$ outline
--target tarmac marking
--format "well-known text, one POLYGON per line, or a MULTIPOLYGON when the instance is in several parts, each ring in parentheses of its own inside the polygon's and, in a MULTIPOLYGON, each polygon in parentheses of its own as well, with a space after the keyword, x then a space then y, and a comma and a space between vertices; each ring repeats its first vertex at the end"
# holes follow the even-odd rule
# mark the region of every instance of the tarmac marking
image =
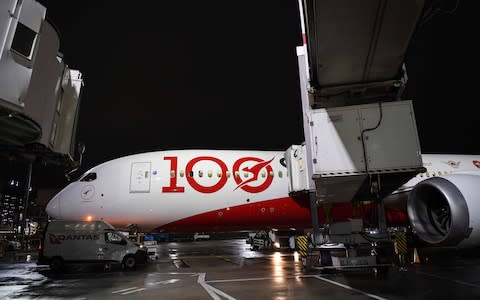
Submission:
POLYGON ((189 266, 189 265, 185 263, 182 259, 177 259, 173 260, 173 262, 177 269, 178 268, 188 268, 189 266))
MULTIPOLYGON (((235 279, 229 279, 211 280, 205 282, 210 283, 215 283, 234 282, 240 282, 245 281, 243 282, 250 281, 254 281, 273 280, 279 277, 257 277, 259 278, 255 278, 235 279)), ((288 279, 288 277, 295 278, 299 276, 287 276, 288 279)), ((300 276, 303 277, 305 276, 300 276)), ((281 277, 284 278, 286 277, 281 277)))
MULTIPOLYGON (((239 282, 256 281, 269 280, 273 280, 279 277, 267 277, 247 278, 243 279, 237 278, 237 279, 205 280, 206 273, 188 273, 170 272, 164 273, 158 272, 155 274, 164 275, 197 275, 198 279, 197 281, 206 291, 212 299, 217 300, 221 300, 221 297, 225 298, 229 300, 235 300, 237 299, 220 290, 210 285, 210 283, 239 282)), ((333 284, 346 289, 357 292, 374 299, 383 300, 387 299, 352 287, 323 277, 318 275, 304 275, 300 276, 296 275, 294 276, 285 276, 281 278, 291 279, 300 278, 313 278, 321 280, 331 284, 333 284)), ((131 293, 143 290, 146 288, 138 289, 137 290, 137 286, 132 288, 126 289, 114 292, 112 293, 118 293, 128 291, 130 291, 126 293, 131 293)), ((479 286, 462 282, 458 282, 460 283, 477 287, 479 286)))
POLYGON ((199 274, 197 282, 201 285, 214 300, 221 300, 220 296, 230 300, 236 300, 236 298, 235 298, 216 288, 215 288, 207 283, 206 284, 205 277, 206 273, 199 273, 199 274))
POLYGON ((449 281, 459 284, 472 287, 479 288, 480 286, 480 285, 474 284, 459 280, 454 280, 447 277, 431 274, 419 271, 416 271, 416 273, 435 278, 449 281))
POLYGON ((224 256, 216 256, 217 258, 225 261, 226 262, 238 265, 240 265, 240 263, 236 262, 229 258, 224 256))
POLYGON ((133 293, 142 291, 146 289, 147 288, 140 288, 126 292, 122 293, 122 295, 125 295, 133 293))
MULTIPOLYGON (((208 284, 205 280, 206 273, 193 273, 173 272, 169 272, 165 273, 161 272, 155 272, 150 275, 156 274, 157 275, 183 275, 198 276, 197 283, 201 285, 210 296, 215 300, 221 300, 223 296, 223 298, 230 300, 235 300, 237 299, 224 292, 208 284)), ((127 292, 121 295, 124 295, 145 290, 145 288, 140 288, 138 290, 136 286, 130 288, 117 291, 111 293, 118 293, 127 292)), ((162 283, 162 284, 173 283, 179 281, 179 279, 171 279, 167 280, 155 282, 155 284, 162 283)))
POLYGON ((116 291, 113 291, 112 294, 125 292, 126 291, 137 289, 136 285, 135 287, 128 288, 116 291))
POLYGON ((313 277, 326 282, 348 289, 353 291, 358 292, 362 294, 371 298, 382 300, 386 300, 387 299, 376 295, 371 294, 363 291, 344 284, 316 275, 315 275, 311 277, 313 277))
POLYGON ((179 279, 168 279, 170 280, 156 281, 157 282, 146 283, 149 285, 157 285, 164 284, 164 285, 168 284, 172 284, 177 282, 181 280, 179 279))
POLYGON ((200 273, 186 272, 152 272, 148 274, 150 275, 148 276, 157 275, 197 275, 200 273))
POLYGON ((280 278, 292 279, 303 278, 307 278, 314 277, 314 275, 303 275, 297 276, 299 275, 294 275, 292 276, 283 276, 271 277, 267 277, 247 278, 228 279, 210 280, 205 282, 210 283, 221 283, 228 282, 257 281, 270 280, 274 280, 280 278))
MULTIPOLYGON (((331 280, 325 278, 317 275, 303 275, 301 276, 285 276, 281 278, 285 278, 289 279, 302 278, 315 278, 344 288, 347 289, 360 293, 371 298, 377 299, 380 300, 385 300, 387 299, 373 294, 371 294, 344 284, 331 280)), ((234 282, 240 282, 253 281, 272 280, 279 277, 259 277, 257 278, 235 279, 214 280, 206 281, 206 283, 213 283, 234 282)))

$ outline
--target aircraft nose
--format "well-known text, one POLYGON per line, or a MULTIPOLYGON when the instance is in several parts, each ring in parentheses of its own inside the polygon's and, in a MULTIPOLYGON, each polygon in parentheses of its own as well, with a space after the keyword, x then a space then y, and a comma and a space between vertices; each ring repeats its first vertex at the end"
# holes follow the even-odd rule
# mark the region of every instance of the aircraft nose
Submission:
POLYGON ((46 211, 49 216, 55 219, 61 219, 61 204, 60 197, 61 196, 57 195, 49 201, 46 207, 46 211))

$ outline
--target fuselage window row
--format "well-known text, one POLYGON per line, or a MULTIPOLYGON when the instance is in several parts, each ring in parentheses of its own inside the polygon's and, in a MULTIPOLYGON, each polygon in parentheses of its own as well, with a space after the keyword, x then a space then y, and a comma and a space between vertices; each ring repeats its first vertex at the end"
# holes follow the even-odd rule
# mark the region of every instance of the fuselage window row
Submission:
MULTIPOLYGON (((240 178, 243 173, 243 178, 253 177, 253 174, 245 171, 241 173, 240 171, 235 171, 234 175, 236 178, 240 178)), ((175 178, 176 174, 174 170, 170 170, 170 178, 175 178)), ((213 171, 208 169, 207 174, 209 178, 213 177, 213 171)), ((204 175, 204 171, 202 170, 198 170, 198 177, 203 177, 204 175)), ((262 171, 260 174, 261 177, 264 178, 268 175, 266 171, 262 171)), ((179 174, 180 178, 185 176, 185 172, 184 170, 180 170, 179 174)), ((216 173, 217 178, 218 177, 222 177, 222 173, 219 169, 216 173)), ((190 177, 194 177, 194 170, 190 171, 189 172, 188 176, 190 177)), ((278 171, 278 177, 282 178, 283 177, 283 173, 282 171, 278 171)), ((268 174, 270 177, 274 177, 274 171, 270 171, 268 174)), ((230 176, 230 173, 227 169, 226 174, 227 178, 231 177, 230 176)), ((89 181, 87 180, 82 180, 85 181, 89 181)))
POLYGON ((453 171, 436 171, 430 172, 426 171, 428 172, 418 174, 417 176, 422 177, 432 177, 446 175, 452 172, 453 171))

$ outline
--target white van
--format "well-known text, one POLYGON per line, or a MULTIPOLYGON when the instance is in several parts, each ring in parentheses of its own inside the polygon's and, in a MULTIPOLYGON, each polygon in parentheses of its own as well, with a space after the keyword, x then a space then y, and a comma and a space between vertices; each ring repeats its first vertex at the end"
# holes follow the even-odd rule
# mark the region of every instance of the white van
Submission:
POLYGON ((130 269, 134 268, 137 264, 145 264, 148 260, 147 251, 137 245, 122 234, 114 229, 114 227, 105 221, 75 221, 53 220, 47 224, 44 233, 44 237, 40 246, 39 256, 37 264, 49 264, 51 269, 55 271, 59 271, 63 269, 64 264, 73 263, 102 263, 106 264, 115 263, 121 263, 124 268, 130 269))

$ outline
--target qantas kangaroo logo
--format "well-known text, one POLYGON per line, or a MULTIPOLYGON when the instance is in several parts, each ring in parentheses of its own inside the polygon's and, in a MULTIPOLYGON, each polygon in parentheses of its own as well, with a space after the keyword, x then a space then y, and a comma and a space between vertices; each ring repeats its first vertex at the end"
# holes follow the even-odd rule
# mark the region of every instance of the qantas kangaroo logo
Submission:
POLYGON ((51 233, 49 233, 49 240, 51 244, 61 244, 60 240, 53 234, 51 233))
MULTIPOLYGON (((205 193, 213 193, 218 191, 225 186, 229 177, 228 168, 225 162, 218 158, 210 156, 200 156, 192 159, 187 163, 185 169, 186 179, 189 185, 198 192, 205 193), (209 161, 215 163, 220 169, 217 177, 218 179, 216 183, 212 185, 204 185, 199 182, 194 174, 194 166, 201 161, 209 161)), ((232 168, 233 177, 237 185, 234 190, 241 189, 250 193, 258 193, 267 189, 271 184, 273 180, 273 170, 270 164, 274 158, 267 161, 256 157, 242 157, 235 161, 232 168), (252 161, 257 163, 247 167, 241 168, 244 163, 252 161), (251 185, 259 180, 264 179, 262 183, 258 185, 251 185), (243 181, 240 170, 242 171, 245 179, 243 181)), ((162 187, 162 192, 167 193, 184 193, 185 186, 179 186, 177 182, 178 176, 178 157, 174 156, 165 156, 164 160, 170 161, 170 174, 174 174, 170 178, 169 186, 162 187)), ((214 176, 210 173, 209 177, 214 176)))
POLYGON ((473 160, 472 163, 478 168, 480 168, 480 161, 476 160, 473 160))
MULTIPOLYGON (((274 157, 268 161, 263 161, 259 160, 260 162, 251 167, 246 167, 242 169, 242 171, 252 173, 253 177, 246 180, 242 182, 240 176, 235 176, 235 180, 238 184, 235 190, 244 186, 249 183, 257 180, 259 176, 259 172, 260 172, 262 168, 269 166, 268 167, 272 168, 268 165, 273 161, 274 157)), ((238 169, 240 164, 243 162, 242 159, 238 159, 234 165, 234 169, 238 169)), ((267 188, 271 183, 272 179, 271 175, 266 177, 271 180, 266 180, 264 184, 263 185, 267 184, 267 188)), ((256 160, 258 159, 252 158, 246 158, 252 160, 256 160)))

